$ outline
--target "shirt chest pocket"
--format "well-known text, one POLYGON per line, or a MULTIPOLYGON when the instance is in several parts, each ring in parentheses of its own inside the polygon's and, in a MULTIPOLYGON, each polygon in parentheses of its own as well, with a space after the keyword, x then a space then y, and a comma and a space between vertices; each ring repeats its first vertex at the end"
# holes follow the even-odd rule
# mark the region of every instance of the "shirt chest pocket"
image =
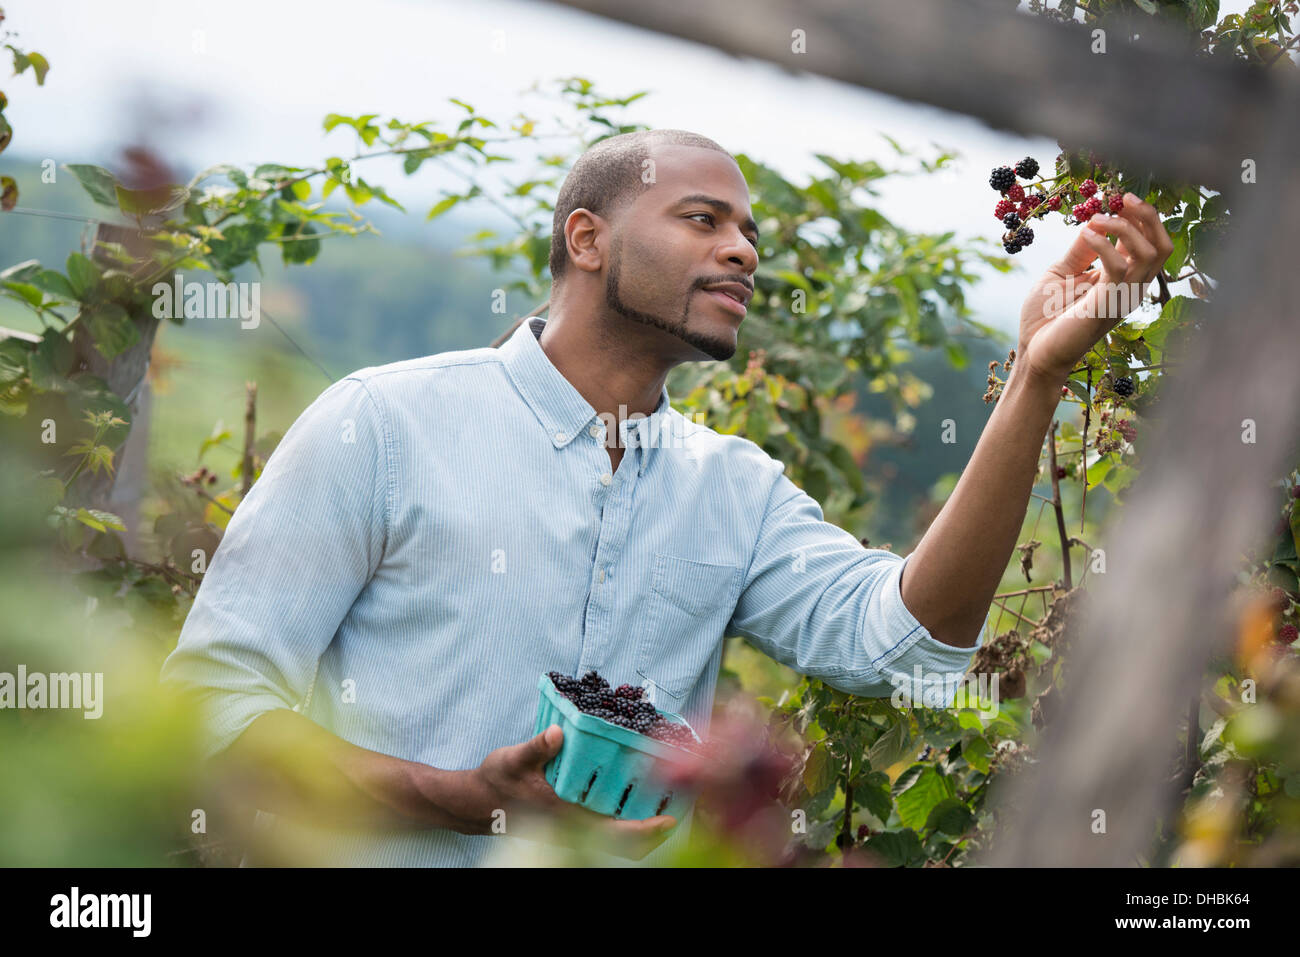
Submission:
MULTIPOLYGON (((717 648, 726 625, 732 615, 743 573, 741 566, 701 561, 660 553, 656 555, 649 595, 635 630, 637 673, 674 699, 681 699, 694 687, 717 648)), ((673 710, 673 701, 657 703, 662 710, 673 710)))

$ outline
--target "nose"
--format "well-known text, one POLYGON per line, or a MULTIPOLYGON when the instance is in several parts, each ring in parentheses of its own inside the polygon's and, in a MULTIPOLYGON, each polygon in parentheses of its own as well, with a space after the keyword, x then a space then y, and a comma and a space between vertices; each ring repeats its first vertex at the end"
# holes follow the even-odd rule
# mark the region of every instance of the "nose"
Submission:
POLYGON ((718 259, 729 267, 739 267, 748 275, 752 275, 756 270, 758 262, 757 248, 737 229, 730 234, 730 241, 722 244, 718 248, 718 259))

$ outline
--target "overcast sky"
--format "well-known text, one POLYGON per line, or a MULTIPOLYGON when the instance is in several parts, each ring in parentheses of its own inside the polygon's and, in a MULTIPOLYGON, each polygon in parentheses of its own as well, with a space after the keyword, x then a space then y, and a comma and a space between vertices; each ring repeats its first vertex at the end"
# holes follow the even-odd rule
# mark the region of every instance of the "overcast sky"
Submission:
MULTIPOLYGON (((519 111, 545 115, 543 100, 522 93, 536 81, 581 74, 611 95, 651 90, 628 111, 628 119, 655 127, 680 127, 708 135, 733 152, 744 152, 800 183, 819 168, 814 152, 891 164, 897 160, 877 131, 884 131, 907 147, 929 152, 936 143, 963 154, 952 171, 898 183, 879 200, 884 213, 910 229, 997 237, 987 171, 1028 154, 1049 165, 1059 149, 1053 139, 1026 139, 989 130, 977 121, 815 77, 797 77, 760 62, 738 60, 708 48, 622 26, 552 5, 514 0, 384 0, 296 3, 261 0, 5 0, 6 25, 20 34, 18 46, 43 52, 53 65, 44 88, 36 91, 29 76, 7 82, 16 152, 52 157, 58 162, 113 162, 121 145, 146 139, 177 164, 196 168, 217 162, 306 164, 353 148, 350 131, 322 135, 321 120, 329 111, 457 122, 464 114, 446 98, 463 97, 488 116, 506 118, 519 111), (141 97, 155 104, 160 114, 140 110, 141 97)), ((1038 230, 1039 240, 1015 258, 1021 267, 1005 277, 992 272, 969 297, 979 319, 1012 332, 1027 287, 1074 236, 1057 222, 1038 230)), ((438 174, 409 181, 396 170, 376 178, 412 208, 413 220, 437 198, 438 174)), ((1247 0, 1223 0, 1223 13, 1247 7, 1247 0)))

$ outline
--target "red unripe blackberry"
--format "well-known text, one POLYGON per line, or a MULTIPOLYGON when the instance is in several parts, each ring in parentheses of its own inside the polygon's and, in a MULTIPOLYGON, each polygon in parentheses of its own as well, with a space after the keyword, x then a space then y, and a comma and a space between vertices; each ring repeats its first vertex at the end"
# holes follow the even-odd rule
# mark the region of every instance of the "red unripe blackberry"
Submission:
POLYGON ((1108 200, 1108 207, 1111 213, 1117 214, 1122 211, 1124 204, 1124 197, 1120 194, 1112 194, 1108 200))
POLYGON ((1056 477, 1059 479, 1065 478, 1068 473, 1067 469, 1063 466, 1056 466, 1056 477))
POLYGON ((1031 210, 1027 204, 1027 200, 1021 202, 1016 209, 1016 214, 1023 220, 1027 219, 1031 210))
POLYGON ((1275 608, 1279 611, 1285 611, 1289 606, 1290 602, 1290 598, 1286 591, 1280 587, 1275 586, 1271 591, 1271 595, 1275 608))
POLYGON ((1283 626, 1279 629, 1277 639, 1279 643, 1285 644, 1289 645, 1296 641, 1300 634, 1296 626, 1292 624, 1288 624, 1283 626))
POLYGON ((1300 499, 1300 482, 1291 488, 1291 495, 1293 498, 1300 499))
POLYGON ((857 830, 857 837, 860 842, 870 836, 871 832, 867 824, 860 824, 857 830))
POLYGON ((1097 184, 1091 179, 1087 179, 1079 186, 1079 193, 1086 197, 1092 197, 1096 192, 1098 188, 1097 184))
POLYGON ((1037 208, 1043 201, 1045 197, 1040 193, 1036 193, 1034 194, 1030 194, 1025 197, 1024 204, 1031 210, 1037 208))
POLYGON ((1059 194, 1051 197, 1047 201, 1047 205, 1050 210, 1054 211, 1059 210, 1062 203, 1062 198, 1059 194))
POLYGON ((995 208, 995 216, 1001 221, 1009 212, 1014 212, 1016 208, 1016 204, 1010 200, 1004 198, 998 202, 995 208))
POLYGON ((1019 183, 1014 183, 1007 189, 1007 197, 1016 202, 1023 200, 1025 195, 1023 187, 1019 183))
POLYGON ((1015 171, 1010 167, 1003 166, 993 169, 989 179, 989 183, 992 188, 1003 193, 1007 192, 1008 188, 1015 184, 1015 171))
POLYGON ((1092 213, 1085 204, 1077 204, 1071 208, 1073 216, 1076 222, 1083 222, 1091 218, 1092 213))
POLYGON ((1085 208, 1089 211, 1090 215, 1094 215, 1100 212, 1103 208, 1100 200, 1096 196, 1089 198, 1085 204, 1085 208))

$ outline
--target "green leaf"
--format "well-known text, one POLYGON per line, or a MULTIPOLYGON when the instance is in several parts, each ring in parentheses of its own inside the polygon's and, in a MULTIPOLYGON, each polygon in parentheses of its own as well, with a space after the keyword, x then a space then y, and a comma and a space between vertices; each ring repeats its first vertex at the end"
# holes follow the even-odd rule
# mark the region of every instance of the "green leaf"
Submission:
POLYGON ((896 804, 900 819, 907 827, 919 830, 923 828, 932 810, 942 801, 955 795, 955 789, 949 779, 932 766, 924 765, 924 770, 919 773, 908 787, 896 796, 896 804))
POLYGON ((20 298, 38 309, 44 301, 44 296, 40 289, 28 283, 8 281, 2 281, 0 286, 16 294, 14 298, 20 298))
MULTIPOLYGON (((988 742, 983 736, 980 735, 963 744, 961 755, 975 769, 985 774, 989 772, 992 750, 988 742)), ((980 720, 975 717, 976 722, 980 720)))
POLYGON ((112 529, 118 531, 126 531, 123 520, 113 513, 101 510, 80 508, 77 517, 84 523, 89 524, 83 513, 98 523, 100 527, 96 530, 103 531, 107 529, 112 529))
POLYGON ((1217 22, 1219 10, 1219 0, 1192 0, 1192 25, 1197 31, 1202 31, 1217 22))
POLYGON ((74 517, 83 524, 97 531, 102 532, 106 531, 106 526, 93 515, 90 510, 83 507, 78 509, 74 517))
POLYGON ((65 164, 64 168, 73 173, 94 202, 106 206, 118 208, 118 201, 116 192, 119 184, 110 172, 98 166, 81 164, 65 164))
POLYGON ((433 206, 426 218, 426 222, 441 215, 450 209, 462 199, 462 195, 450 195, 441 200, 433 206))
POLYGON ((926 820, 925 830, 934 830, 955 837, 963 835, 969 828, 973 820, 973 816, 969 808, 960 800, 954 797, 945 799, 934 806, 926 820))
POLYGON ((854 798, 859 806, 883 822, 888 820, 893 806, 893 802, 889 787, 888 777, 879 771, 870 773, 864 780, 859 780, 854 789, 854 798))
POLYGON ((924 859, 924 851, 918 835, 911 828, 899 831, 883 832, 870 836, 864 847, 880 857, 888 867, 902 867, 916 864, 924 859))
POLYGON ((222 422, 218 421, 215 426, 211 435, 202 442, 197 458, 201 461, 205 453, 211 448, 217 446, 226 441, 232 439, 232 434, 229 430, 224 428, 222 422))
MULTIPOLYGON (((282 259, 285 264, 296 263, 309 263, 319 255, 321 244, 320 239, 294 239, 293 241, 281 243, 282 259)), ((309 223, 300 223, 300 229, 293 229, 287 224, 284 229, 283 236, 287 238, 291 236, 315 236, 318 231, 309 223)))
POLYGON ((1136 478, 1137 472, 1134 468, 1119 462, 1109 471, 1102 482, 1103 486, 1113 493, 1117 493, 1127 486, 1136 478))
POLYGON ((74 300, 78 298, 71 284, 63 274, 51 269, 41 269, 32 279, 32 284, 58 298, 68 300, 74 300))
POLYGON ((66 377, 75 360, 75 352, 71 343, 60 331, 47 330, 41 341, 31 355, 30 369, 33 387, 45 391, 65 392, 75 387, 66 377))
POLYGON ((818 794, 827 788, 834 782, 837 771, 833 758, 826 749, 824 744, 818 743, 809 756, 805 765, 803 773, 803 782, 806 789, 810 794, 818 794))
POLYGON ((107 303, 94 307, 90 314, 86 326, 94 341, 97 349, 105 358, 112 359, 136 343, 140 337, 138 331, 123 307, 116 303, 107 303))
POLYGON ((1134 4, 1148 14, 1154 16, 1158 10, 1156 3, 1152 0, 1133 0, 1134 4))
POLYGON ((1205 201, 1200 218, 1202 222, 1218 219, 1222 217, 1227 208, 1226 200, 1222 194, 1216 194, 1205 201))
POLYGON ((829 477, 823 469, 817 468, 809 471, 804 478, 803 485, 804 491, 819 503, 825 501, 829 493, 830 488, 829 477))
POLYGON ((872 744, 867 753, 867 758, 872 768, 885 769, 896 763, 906 755, 912 743, 910 724, 905 716, 899 716, 889 728, 872 744))
POLYGON ((1114 464, 1114 459, 1112 454, 1108 454, 1099 458, 1093 465, 1088 467, 1087 472, 1087 482, 1090 489, 1101 483, 1105 478, 1114 464))
POLYGON ((116 188, 117 206, 128 215, 141 216, 157 214, 171 210, 183 205, 189 199, 190 191, 184 186, 168 185, 147 189, 134 190, 125 188, 119 184, 116 188))
POLYGON ((1170 230, 1170 237, 1173 245, 1173 249, 1163 268, 1172 277, 1177 276, 1181 271, 1186 260, 1188 249, 1187 231, 1180 230, 1175 232, 1170 230))
POLYGON ((1075 379, 1071 379, 1067 381, 1067 386, 1071 392, 1084 402, 1087 403, 1091 401, 1086 384, 1075 379))
POLYGON ((232 269, 256 257, 257 247, 269 237, 270 226, 262 221, 232 225, 223 229, 221 238, 212 238, 208 242, 212 258, 223 268, 232 269))
POLYGON ((29 360, 33 347, 23 340, 10 337, 0 339, 0 385, 7 386, 22 379, 28 374, 29 360))
POLYGON ((35 259, 21 262, 0 271, 0 280, 10 280, 18 282, 31 282, 41 269, 40 262, 35 259))
POLYGON ((49 63, 43 55, 37 52, 24 53, 11 45, 7 45, 13 54, 14 75, 20 75, 30 66, 33 70, 38 86, 43 86, 44 80, 49 70, 49 63))

